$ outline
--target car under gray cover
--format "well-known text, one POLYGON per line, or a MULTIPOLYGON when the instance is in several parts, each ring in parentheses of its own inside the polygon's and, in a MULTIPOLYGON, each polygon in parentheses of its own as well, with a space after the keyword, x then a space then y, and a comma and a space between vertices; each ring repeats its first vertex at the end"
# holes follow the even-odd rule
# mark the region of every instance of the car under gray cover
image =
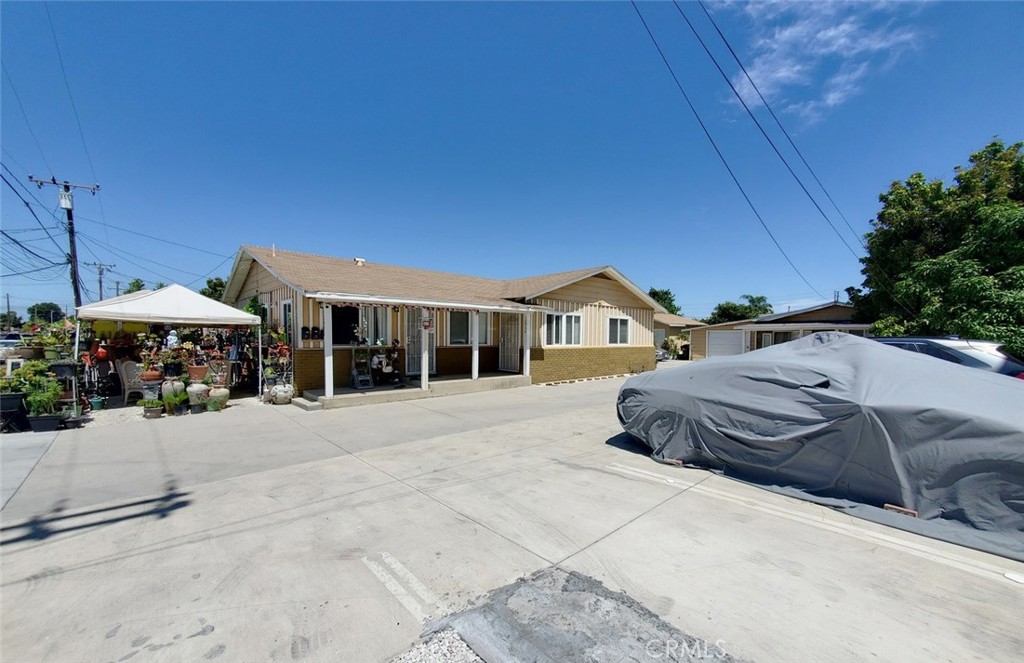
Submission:
POLYGON ((689 366, 641 374, 626 381, 618 394, 617 411, 624 429, 651 448, 654 459, 704 467, 782 493, 848 510, 854 515, 1024 561, 1024 381, 947 363, 842 333, 826 332, 739 356, 708 359, 689 366), (886 503, 916 511, 918 519, 882 510, 886 503))

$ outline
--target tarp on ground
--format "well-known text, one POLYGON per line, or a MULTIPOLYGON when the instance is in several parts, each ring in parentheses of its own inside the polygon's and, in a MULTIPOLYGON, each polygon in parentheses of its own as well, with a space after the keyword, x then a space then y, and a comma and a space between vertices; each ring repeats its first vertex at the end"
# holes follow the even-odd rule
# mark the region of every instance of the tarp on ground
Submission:
POLYGON ((651 448, 653 458, 703 467, 783 493, 849 510, 853 515, 1024 561, 1024 381, 959 365, 838 332, 824 332, 743 355, 703 360, 688 366, 641 374, 626 381, 618 394, 617 413, 625 430, 651 448), (882 510, 887 503, 917 511, 918 519, 882 510))
POLYGON ((141 291, 103 300, 76 308, 80 320, 105 320, 143 322, 151 324, 171 324, 204 327, 251 326, 260 325, 260 318, 207 297, 178 284, 172 284, 155 291, 141 291))

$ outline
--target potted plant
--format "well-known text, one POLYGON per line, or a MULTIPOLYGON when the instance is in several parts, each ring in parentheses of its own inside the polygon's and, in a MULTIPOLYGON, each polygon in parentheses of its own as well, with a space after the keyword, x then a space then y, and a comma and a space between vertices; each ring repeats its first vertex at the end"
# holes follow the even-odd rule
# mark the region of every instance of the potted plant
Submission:
POLYGON ((209 398, 204 400, 204 404, 207 412, 220 412, 224 405, 219 398, 209 398))
POLYGON ((5 374, 0 382, 0 410, 4 413, 16 412, 21 409, 29 387, 28 377, 34 372, 45 372, 47 366, 43 361, 31 360, 23 363, 22 367, 12 371, 10 375, 5 374))
POLYGON ((277 372, 274 361, 270 359, 264 359, 264 365, 263 376, 268 385, 272 386, 276 385, 277 379, 277 372))
POLYGON ((30 413, 29 418, 33 431, 40 432, 48 432, 57 430, 64 414, 55 413, 56 406, 63 393, 62 385, 51 377, 43 375, 36 375, 31 380, 25 400, 30 413))
POLYGON ((102 410, 105 404, 106 398, 98 395, 93 395, 89 400, 90 407, 93 411, 102 410))
POLYGON ((156 399, 142 399, 137 402, 137 405, 141 406, 143 409, 144 418, 151 419, 156 419, 161 418, 163 411, 163 402, 156 399))
POLYGON ((180 416, 186 414, 188 410, 187 406, 189 399, 189 395, 185 392, 166 395, 162 400, 169 413, 173 412, 174 416, 180 416))

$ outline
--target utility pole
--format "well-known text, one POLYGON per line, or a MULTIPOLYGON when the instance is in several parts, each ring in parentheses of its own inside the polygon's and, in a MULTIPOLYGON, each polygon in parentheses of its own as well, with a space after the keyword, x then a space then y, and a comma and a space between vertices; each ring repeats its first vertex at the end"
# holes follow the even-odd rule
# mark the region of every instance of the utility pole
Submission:
POLYGON ((118 280, 116 281, 115 282, 115 294, 116 296, 120 296, 120 281, 118 280))
POLYGON ((39 189, 48 184, 58 187, 59 191, 59 206, 66 211, 67 225, 69 240, 69 258, 74 300, 76 309, 82 305, 80 290, 75 233, 73 215, 73 189, 87 189, 94 195, 100 188, 100 184, 90 185, 71 184, 67 180, 59 183, 54 176, 49 181, 36 179, 30 174, 28 180, 35 183, 39 189))
POLYGON ((9 293, 6 293, 7 315, 7 321, 8 331, 12 330, 12 314, 10 306, 10 298, 9 293))
POLYGON ((117 266, 115 265, 109 265, 101 263, 82 263, 86 266, 93 266, 97 268, 98 280, 99 300, 104 300, 103 281, 103 277, 106 269, 111 269, 117 266))

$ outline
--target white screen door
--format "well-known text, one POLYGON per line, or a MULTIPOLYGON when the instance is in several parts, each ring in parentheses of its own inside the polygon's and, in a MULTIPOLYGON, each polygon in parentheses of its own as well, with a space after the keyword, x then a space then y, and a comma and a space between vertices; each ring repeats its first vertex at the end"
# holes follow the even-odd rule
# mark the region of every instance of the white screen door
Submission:
MULTIPOLYGON (((421 351, 422 309, 405 309, 406 323, 406 344, 406 375, 419 375, 421 371, 422 356, 421 351)), ((428 334, 429 344, 429 374, 436 373, 436 311, 433 319, 434 333, 428 334)))
POLYGON ((519 373, 519 355, 521 347, 520 330, 520 316, 516 314, 502 313, 499 316, 500 337, 499 346, 499 370, 519 373))

